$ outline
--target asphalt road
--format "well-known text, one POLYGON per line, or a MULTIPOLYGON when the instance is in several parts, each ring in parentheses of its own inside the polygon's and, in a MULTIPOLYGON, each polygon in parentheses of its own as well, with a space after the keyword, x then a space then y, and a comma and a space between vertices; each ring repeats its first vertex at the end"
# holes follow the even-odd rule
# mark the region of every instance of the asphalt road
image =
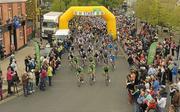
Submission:
POLYGON ((0 112, 132 112, 132 107, 129 103, 128 105, 127 96, 127 92, 125 86, 125 79, 128 72, 128 67, 127 63, 124 58, 121 57, 118 59, 116 71, 112 72, 111 73, 111 83, 109 87, 105 86, 104 78, 102 75, 103 71, 101 67, 98 68, 97 73, 97 77, 96 81, 97 81, 95 85, 91 86, 88 83, 88 76, 86 76, 86 82, 81 88, 77 87, 77 83, 76 78, 72 71, 71 71, 67 62, 65 58, 63 61, 63 64, 61 69, 60 69, 55 77, 53 77, 53 85, 52 87, 48 87, 46 91, 45 92, 39 91, 32 95, 27 97, 21 96, 0 105, 0 112))

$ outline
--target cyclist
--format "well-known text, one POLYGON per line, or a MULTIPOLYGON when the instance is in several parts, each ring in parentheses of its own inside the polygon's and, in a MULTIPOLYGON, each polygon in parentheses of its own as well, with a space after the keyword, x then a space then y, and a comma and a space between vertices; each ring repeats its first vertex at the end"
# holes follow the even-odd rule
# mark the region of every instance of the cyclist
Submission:
POLYGON ((85 61, 86 63, 87 56, 84 50, 82 53, 82 56, 81 57, 83 66, 85 66, 85 61))
POLYGON ((80 65, 77 69, 77 74, 76 74, 78 79, 78 83, 79 82, 83 84, 84 83, 84 79, 83 72, 82 74, 83 69, 80 65))
POLYGON ((116 60, 115 54, 114 56, 111 52, 110 54, 110 61, 113 68, 114 70, 115 68, 115 58, 116 60))
POLYGON ((95 60, 96 58, 96 63, 99 63, 99 53, 96 49, 94 56, 95 60))
POLYGON ((69 61, 72 66, 74 56, 75 55, 71 52, 70 51, 68 58, 69 61))
POLYGON ((90 61, 89 72, 91 80, 95 82, 95 68, 96 68, 95 64, 92 59, 91 57, 90 61))
POLYGON ((116 58, 118 55, 118 51, 119 51, 117 43, 117 41, 114 45, 114 50, 116 58))
POLYGON ((107 64, 108 64, 108 51, 106 50, 104 50, 104 63, 107 64))
POLYGON ((105 78, 106 81, 110 82, 109 69, 108 65, 107 64, 104 68, 104 72, 105 78))
POLYGON ((73 64, 76 70, 78 67, 78 58, 74 56, 73 60, 73 64))

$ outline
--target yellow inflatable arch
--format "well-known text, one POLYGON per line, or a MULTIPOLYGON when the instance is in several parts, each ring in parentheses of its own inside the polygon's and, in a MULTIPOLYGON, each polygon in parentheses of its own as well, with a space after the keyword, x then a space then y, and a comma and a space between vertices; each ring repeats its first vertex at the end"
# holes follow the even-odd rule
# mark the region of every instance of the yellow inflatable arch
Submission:
POLYGON ((116 19, 114 15, 107 9, 103 6, 72 6, 74 7, 70 7, 60 18, 59 27, 61 29, 68 29, 68 24, 71 19, 75 16, 102 16, 107 23, 107 29, 108 33, 112 35, 114 40, 116 39, 116 19))

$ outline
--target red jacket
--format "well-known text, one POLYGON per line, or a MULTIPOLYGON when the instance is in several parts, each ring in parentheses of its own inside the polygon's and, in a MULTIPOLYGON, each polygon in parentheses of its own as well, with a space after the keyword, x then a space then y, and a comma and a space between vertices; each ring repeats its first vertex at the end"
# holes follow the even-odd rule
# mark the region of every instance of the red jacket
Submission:
POLYGON ((7 78, 8 82, 10 80, 12 80, 12 72, 13 71, 9 70, 7 72, 7 78))
POLYGON ((46 78, 47 74, 46 70, 43 69, 41 72, 41 78, 46 78))

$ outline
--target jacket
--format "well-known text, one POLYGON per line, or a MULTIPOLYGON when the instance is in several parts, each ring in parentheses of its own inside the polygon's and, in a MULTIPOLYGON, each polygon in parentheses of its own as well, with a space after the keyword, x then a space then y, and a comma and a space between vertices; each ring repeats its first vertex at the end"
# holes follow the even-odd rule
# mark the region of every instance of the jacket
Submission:
POLYGON ((172 100, 172 104, 176 107, 180 107, 180 92, 176 92, 174 95, 174 96, 172 100))

